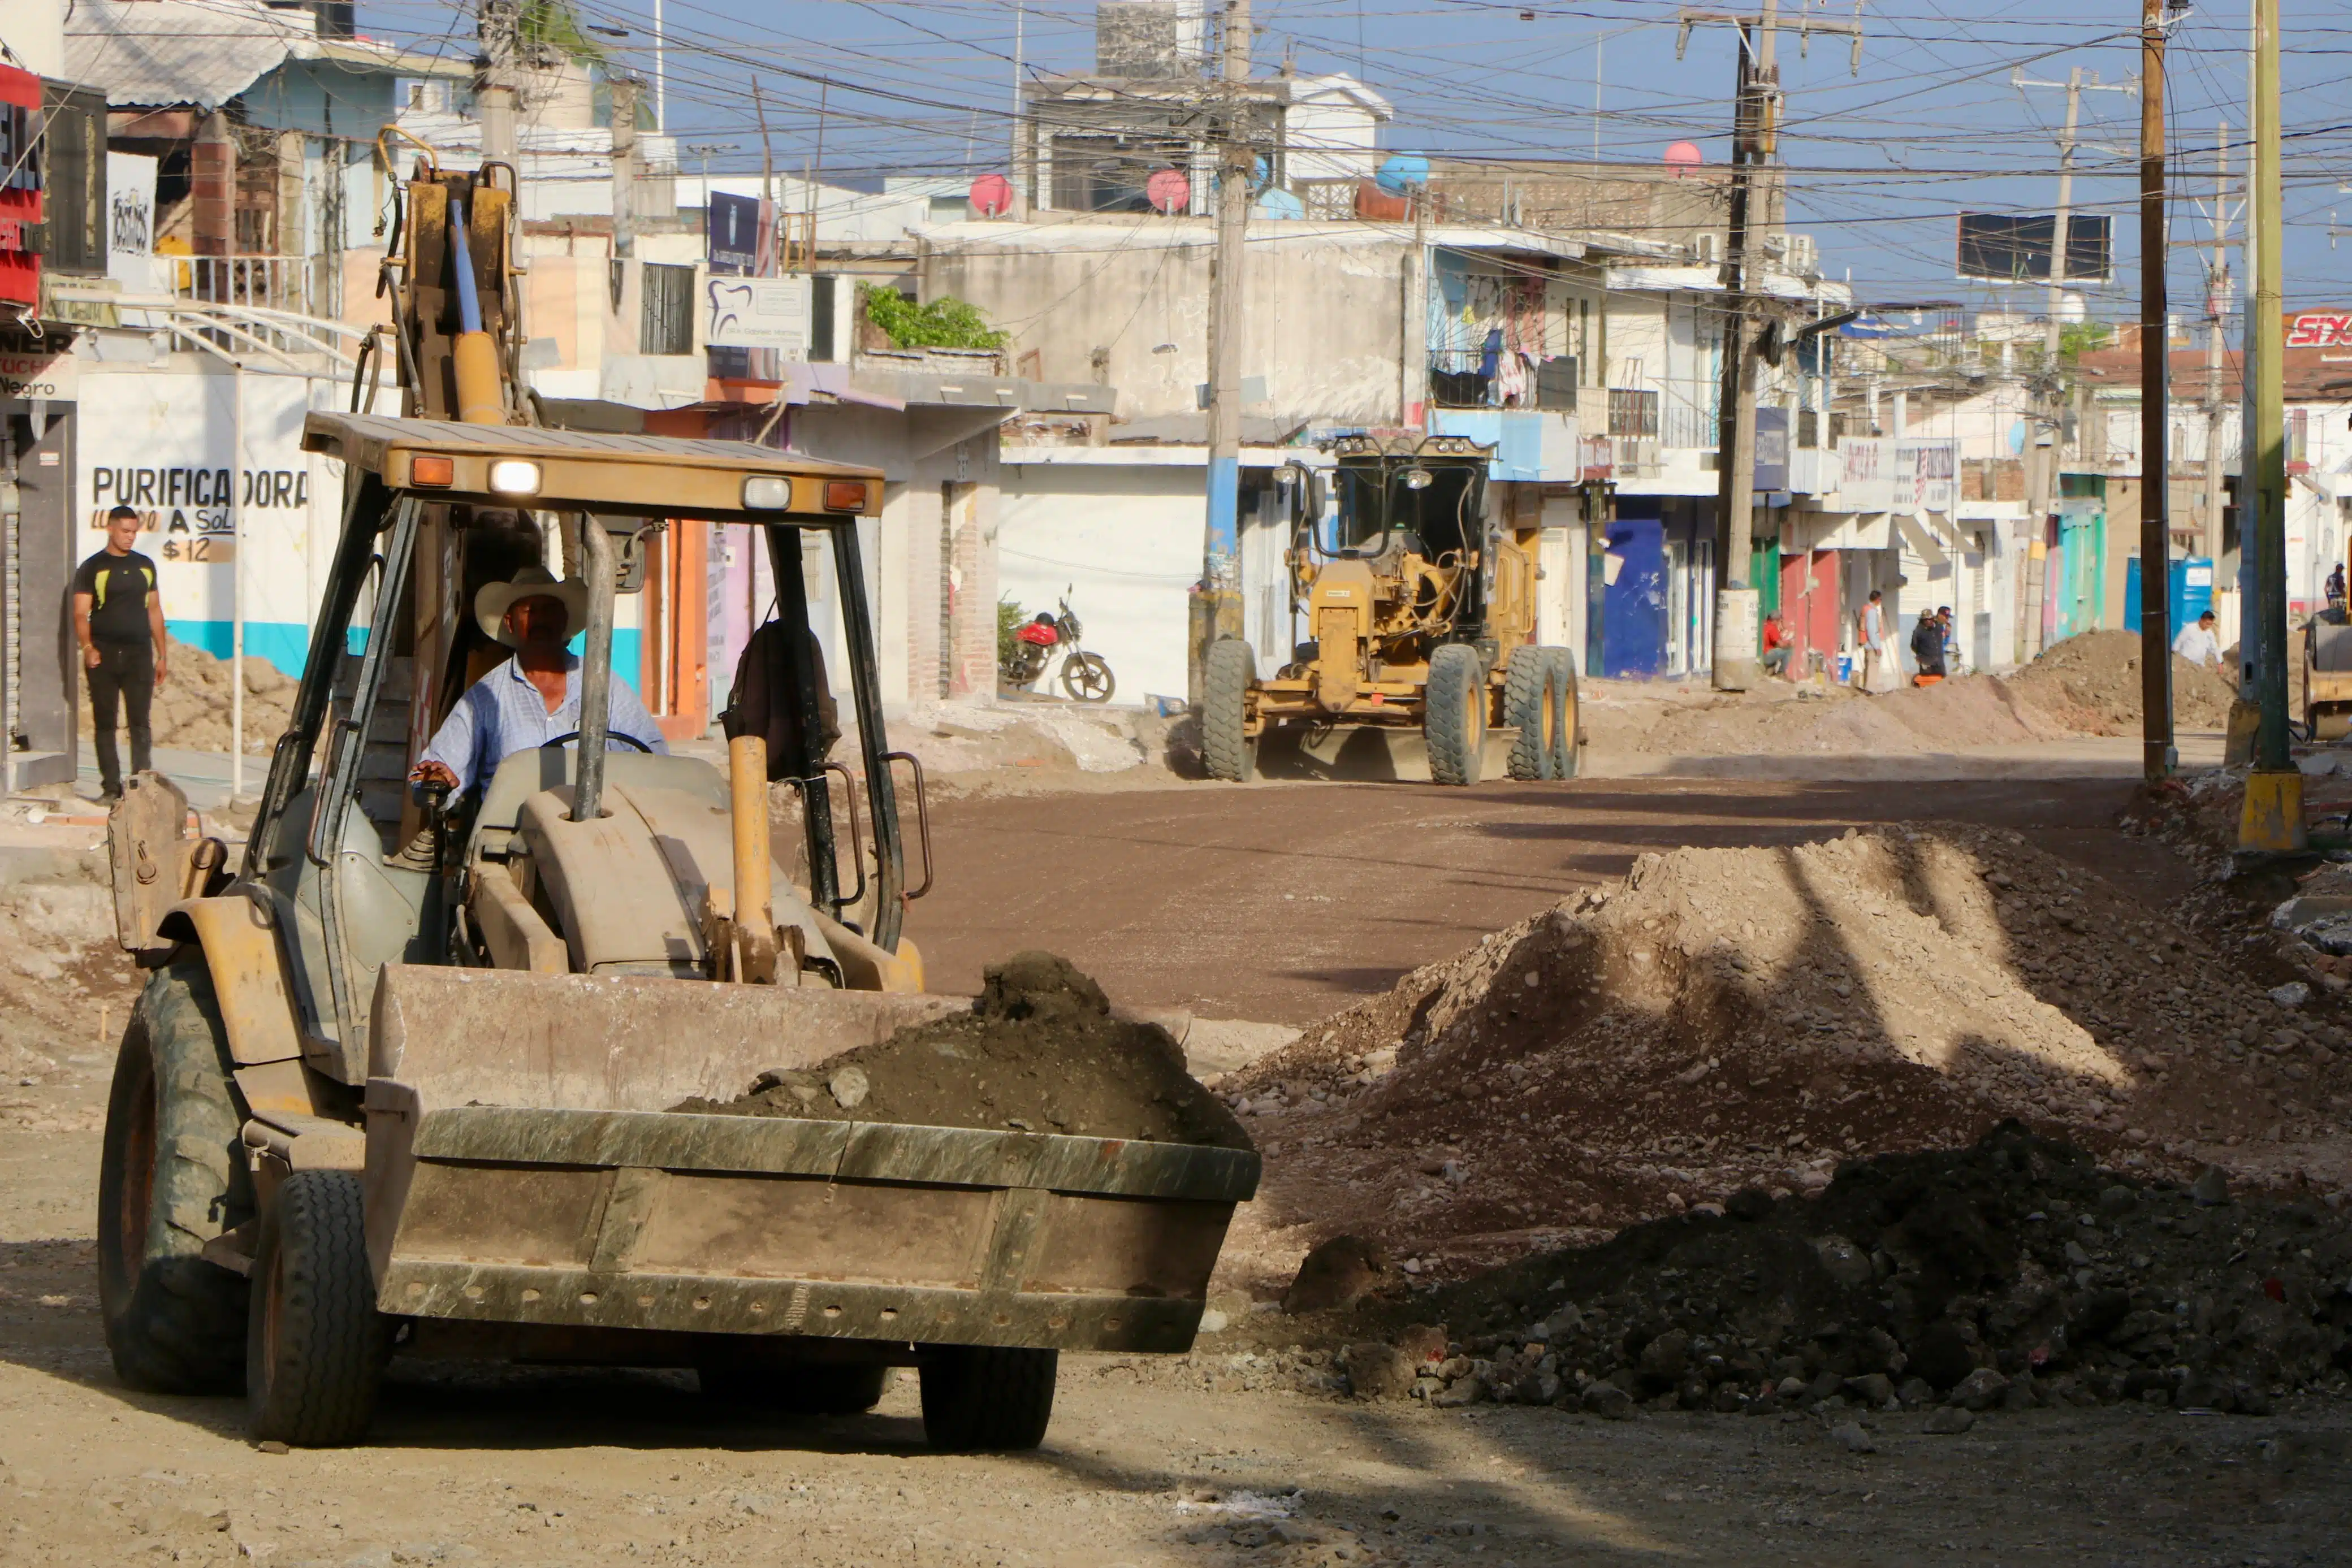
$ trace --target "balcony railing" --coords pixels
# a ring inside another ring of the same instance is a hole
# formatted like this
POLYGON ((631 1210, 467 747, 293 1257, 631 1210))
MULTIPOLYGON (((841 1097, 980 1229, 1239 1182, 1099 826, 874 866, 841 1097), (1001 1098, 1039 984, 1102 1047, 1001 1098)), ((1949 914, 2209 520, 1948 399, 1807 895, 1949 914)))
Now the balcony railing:
POLYGON ((1668 404, 1664 410, 1661 444, 1671 448, 1713 450, 1718 446, 1718 422, 1706 409, 1684 402, 1668 404))
POLYGON ((286 311, 304 315, 320 315, 316 259, 301 256, 232 255, 158 258, 170 261, 173 281, 173 291, 178 298, 194 301, 286 311))

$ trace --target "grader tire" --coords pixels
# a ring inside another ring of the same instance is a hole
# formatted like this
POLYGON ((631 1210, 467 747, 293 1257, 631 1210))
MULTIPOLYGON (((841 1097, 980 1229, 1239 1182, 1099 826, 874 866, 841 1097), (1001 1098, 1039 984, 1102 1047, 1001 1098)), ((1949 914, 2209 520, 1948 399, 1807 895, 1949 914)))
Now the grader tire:
POLYGON ((920 1397, 926 1440, 931 1448, 946 1451, 1018 1450, 1036 1448, 1042 1441, 1050 1421, 1057 1368, 1057 1351, 1008 1347, 953 1346, 938 1348, 923 1360, 919 1373, 920 1397))
POLYGON ((249 1431, 254 1438, 306 1446, 348 1445, 362 1438, 374 1414, 383 1368, 390 1352, 390 1322, 378 1312, 365 1244, 361 1176, 348 1170, 307 1170, 287 1176, 264 1222, 253 1273, 247 1356, 249 1431))
POLYGON ((1553 778, 1557 714, 1553 665, 1547 650, 1532 645, 1513 649, 1507 666, 1505 698, 1506 720, 1518 731, 1508 759, 1508 775, 1513 780, 1530 781, 1553 778))
POLYGON ((157 1394, 233 1392, 242 1382, 247 1294, 247 1280, 198 1256, 205 1243, 253 1217, 255 1197, 241 1148, 242 1116, 232 1095, 229 1052, 211 977, 201 955, 192 951, 155 973, 142 992, 123 1036, 110 1097, 100 1178, 99 1286, 104 1335, 118 1375, 130 1387, 157 1394))
POLYGON ((1254 760, 1250 744, 1244 731, 1246 693, 1255 672, 1255 654, 1247 642, 1228 638, 1213 643, 1208 653, 1204 674, 1202 721, 1202 742, 1206 770, 1213 779, 1232 782, 1244 782, 1252 776, 1254 760))
POLYGON ((1577 778, 1580 763, 1580 713, 1577 664, 1571 649, 1554 646, 1544 650, 1553 667, 1552 685, 1556 716, 1554 727, 1555 744, 1550 778, 1563 780, 1577 778))
POLYGON ((1431 657, 1424 703, 1424 737, 1433 782, 1465 787, 1479 783, 1482 774, 1487 694, 1485 664, 1475 646, 1457 643, 1440 646, 1431 657))

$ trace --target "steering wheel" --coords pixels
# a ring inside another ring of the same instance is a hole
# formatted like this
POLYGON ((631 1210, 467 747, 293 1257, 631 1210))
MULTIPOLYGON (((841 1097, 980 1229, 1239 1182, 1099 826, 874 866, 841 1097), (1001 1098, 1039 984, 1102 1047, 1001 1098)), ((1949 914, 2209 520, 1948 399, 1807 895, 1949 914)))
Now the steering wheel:
MULTIPOLYGON (((651 747, 635 737, 622 733, 608 731, 606 737, 608 747, 613 742, 622 742, 641 753, 651 755, 651 747)), ((575 730, 551 738, 542 743, 541 749, 559 748, 579 738, 580 733, 575 730)))

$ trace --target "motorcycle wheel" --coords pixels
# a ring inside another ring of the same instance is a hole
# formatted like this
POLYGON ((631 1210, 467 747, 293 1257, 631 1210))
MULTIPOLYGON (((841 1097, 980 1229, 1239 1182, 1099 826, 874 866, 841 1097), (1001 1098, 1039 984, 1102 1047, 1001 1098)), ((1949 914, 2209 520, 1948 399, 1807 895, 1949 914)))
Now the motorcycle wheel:
POLYGON ((1083 652, 1074 652, 1064 662, 1060 676, 1061 685, 1070 699, 1087 703, 1105 703, 1110 699, 1115 690, 1115 679, 1106 660, 1097 655, 1083 652))

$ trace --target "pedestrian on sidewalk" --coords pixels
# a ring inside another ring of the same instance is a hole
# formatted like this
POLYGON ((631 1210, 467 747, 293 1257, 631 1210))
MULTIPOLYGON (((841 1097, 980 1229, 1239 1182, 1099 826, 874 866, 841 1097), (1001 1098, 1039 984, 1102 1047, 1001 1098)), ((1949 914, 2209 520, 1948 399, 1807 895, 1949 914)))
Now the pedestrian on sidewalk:
POLYGON ((2218 665, 2221 651, 2216 632, 2217 619, 2213 612, 2206 611, 2191 625, 2184 627, 2172 644, 2172 653, 2194 664, 2209 667, 2218 665))
POLYGON ((115 734, 119 705, 129 729, 132 772, 145 771, 152 766, 150 712, 154 689, 167 677, 167 635, 153 559, 131 548, 141 527, 140 515, 129 506, 117 506, 108 514, 106 548, 80 562, 72 582, 73 625, 84 663, 93 716, 93 743, 101 776, 101 800, 110 803, 122 798, 124 785, 115 734))
POLYGON ((1881 591, 1873 590, 1858 618, 1858 641, 1863 653, 1862 689, 1866 694, 1876 695, 1895 689, 1896 674, 1881 591))
POLYGON ((1919 616, 1910 641, 1910 647, 1916 671, 1916 680, 1920 684, 1945 679, 1947 670, 1944 648, 1944 624, 1938 614, 1930 612, 1919 616))

